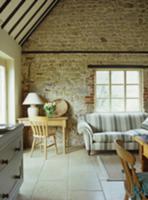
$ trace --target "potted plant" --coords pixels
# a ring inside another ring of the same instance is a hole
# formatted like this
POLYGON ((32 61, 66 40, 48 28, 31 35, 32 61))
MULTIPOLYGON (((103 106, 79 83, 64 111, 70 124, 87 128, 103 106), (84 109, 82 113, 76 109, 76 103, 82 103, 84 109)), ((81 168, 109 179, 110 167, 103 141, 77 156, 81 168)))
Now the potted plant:
POLYGON ((52 117, 53 116, 56 109, 56 104, 53 100, 53 102, 49 102, 44 104, 44 109, 46 113, 46 114, 48 117, 52 117))

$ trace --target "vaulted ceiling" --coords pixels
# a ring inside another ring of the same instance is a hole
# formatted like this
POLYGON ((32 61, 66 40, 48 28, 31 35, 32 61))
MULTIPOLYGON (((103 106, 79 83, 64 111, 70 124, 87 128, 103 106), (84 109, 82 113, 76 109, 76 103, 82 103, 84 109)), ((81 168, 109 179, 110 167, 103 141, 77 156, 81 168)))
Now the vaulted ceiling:
POLYGON ((18 44, 23 45, 24 43, 38 26, 49 13, 55 6, 59 1, 60 0, 0 0, 0 25, 1 29, 4 29, 18 44))

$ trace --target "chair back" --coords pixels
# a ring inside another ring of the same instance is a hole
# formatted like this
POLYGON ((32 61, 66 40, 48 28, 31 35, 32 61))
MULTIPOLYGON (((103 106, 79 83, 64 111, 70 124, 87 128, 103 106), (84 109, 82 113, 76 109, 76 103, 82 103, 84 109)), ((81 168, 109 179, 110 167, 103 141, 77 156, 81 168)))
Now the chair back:
POLYGON ((135 195, 133 193, 133 189, 135 186, 140 189, 141 187, 134 167, 136 160, 135 158, 131 153, 124 149, 123 145, 123 141, 119 140, 116 140, 115 143, 116 151, 118 156, 119 156, 122 166, 124 170, 125 176, 125 186, 126 192, 130 198, 131 197, 135 195))
POLYGON ((44 116, 35 116, 37 117, 32 117, 28 120, 30 120, 31 127, 33 132, 33 136, 38 137, 47 137, 48 135, 48 118, 44 116))

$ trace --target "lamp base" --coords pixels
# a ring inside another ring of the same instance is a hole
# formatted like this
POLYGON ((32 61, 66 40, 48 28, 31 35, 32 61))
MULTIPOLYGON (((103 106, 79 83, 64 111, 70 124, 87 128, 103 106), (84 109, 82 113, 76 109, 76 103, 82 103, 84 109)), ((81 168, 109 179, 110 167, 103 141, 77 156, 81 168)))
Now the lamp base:
POLYGON ((32 105, 28 108, 27 113, 28 111, 28 117, 33 117, 38 116, 39 111, 38 107, 34 106, 36 105, 32 105))

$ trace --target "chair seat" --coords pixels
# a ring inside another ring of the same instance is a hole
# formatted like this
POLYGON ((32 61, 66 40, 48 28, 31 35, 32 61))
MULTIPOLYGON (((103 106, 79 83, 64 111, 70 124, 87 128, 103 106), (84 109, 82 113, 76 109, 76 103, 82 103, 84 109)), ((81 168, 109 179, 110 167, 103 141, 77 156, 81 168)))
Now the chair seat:
MULTIPOLYGON (((45 138, 46 136, 44 135, 34 135, 34 137, 39 138, 45 138)), ((56 134, 54 133, 50 133, 47 135, 48 137, 53 136, 56 134)))

